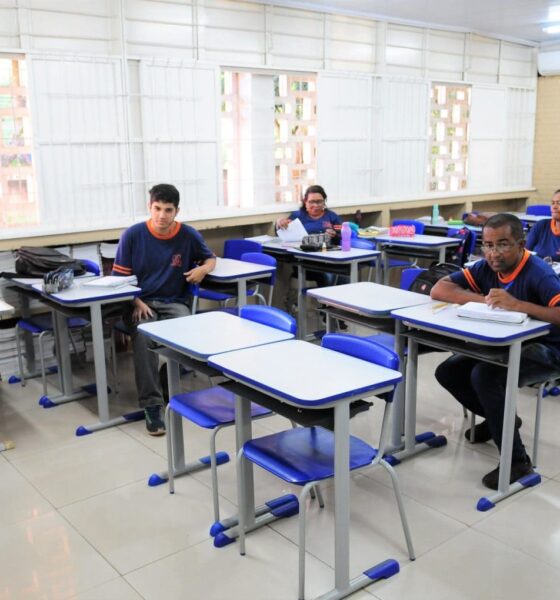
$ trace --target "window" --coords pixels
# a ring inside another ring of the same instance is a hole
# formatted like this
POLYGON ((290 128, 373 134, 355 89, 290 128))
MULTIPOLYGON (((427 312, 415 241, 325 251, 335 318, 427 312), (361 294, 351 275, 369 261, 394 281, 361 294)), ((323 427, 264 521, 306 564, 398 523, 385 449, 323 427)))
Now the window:
POLYGON ((221 125, 224 197, 225 205, 232 207, 249 207, 282 203, 297 202, 307 186, 315 183, 316 173, 316 76, 308 74, 276 74, 223 71, 221 75, 222 92, 221 125))
POLYGON ((469 124, 471 90, 470 86, 459 86, 436 83, 431 86, 430 94, 431 102, 431 123, 429 132, 431 152, 429 172, 430 178, 429 191, 458 191, 467 187, 469 124))
POLYGON ((32 139, 31 122, 28 103, 27 73, 25 59, 16 57, 0 57, 0 227, 17 228, 37 224, 39 220, 39 216, 32 156, 32 139))

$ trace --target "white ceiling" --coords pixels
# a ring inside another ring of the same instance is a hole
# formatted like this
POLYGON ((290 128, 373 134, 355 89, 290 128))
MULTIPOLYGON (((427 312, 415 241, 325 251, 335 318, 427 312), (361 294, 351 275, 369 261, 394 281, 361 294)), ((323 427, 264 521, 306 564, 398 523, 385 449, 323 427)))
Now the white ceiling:
POLYGON ((485 34, 520 42, 527 42, 537 45, 545 45, 549 42, 560 43, 560 33, 551 35, 542 31, 542 27, 551 21, 550 12, 552 8, 554 22, 560 24, 560 0, 301 0, 256 0, 265 3, 349 14, 422 26, 436 26, 485 34))

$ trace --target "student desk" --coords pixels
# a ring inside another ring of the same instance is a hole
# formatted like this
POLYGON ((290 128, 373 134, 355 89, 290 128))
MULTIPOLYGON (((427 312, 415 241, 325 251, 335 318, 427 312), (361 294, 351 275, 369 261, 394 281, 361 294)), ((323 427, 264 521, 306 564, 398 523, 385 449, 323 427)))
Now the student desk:
POLYGON ((55 332, 56 348, 60 371, 62 388, 62 395, 53 399, 46 398, 41 404, 46 408, 85 397, 89 392, 74 392, 70 356, 68 352, 68 330, 65 309, 79 308, 86 309, 89 313, 89 319, 91 323, 99 422, 77 428, 76 435, 84 435, 133 420, 143 419, 143 411, 137 411, 133 413, 110 419, 109 412, 107 379, 103 333, 102 306, 108 304, 132 299, 141 292, 140 288, 128 285, 117 288, 99 288, 83 285, 83 281, 76 281, 72 287, 56 293, 43 293, 43 283, 36 283, 31 286, 34 291, 41 295, 41 299, 53 309, 53 323, 55 332))
MULTIPOLYGON (((246 288, 248 280, 263 279, 270 277, 275 271, 275 267, 264 265, 234 259, 220 258, 216 258, 216 268, 204 278, 201 287, 205 287, 204 283, 229 284, 237 283, 237 289, 238 307, 244 306, 247 302, 247 293, 246 288)), ((211 290, 211 286, 208 286, 211 290)))
MULTIPOLYGON (((229 352, 234 350, 273 343, 294 338, 293 334, 219 311, 210 312, 138 325, 138 331, 164 346, 158 352, 167 359, 170 397, 179 393, 179 364, 185 364, 208 375, 217 375, 216 371, 208 369, 206 365, 209 356, 222 352, 229 352)), ((175 477, 208 467, 210 462, 197 460, 185 465, 181 418, 171 411, 171 421, 170 425, 173 429, 173 437, 175 444, 173 450, 175 477)), ((168 478, 167 471, 150 476, 150 486, 165 482, 168 478)))
MULTIPOLYGON (((380 256, 380 251, 352 248, 348 251, 334 250, 323 252, 306 252, 299 249, 299 243, 298 247, 288 246, 280 247, 297 262, 298 270, 298 338, 305 339, 306 335, 306 314, 307 310, 305 284, 307 271, 317 271, 349 275, 350 283, 358 282, 359 264, 370 262, 380 256)), ((272 243, 264 243, 263 250, 277 249, 280 244, 272 243)), ((376 260, 376 280, 379 280, 379 262, 376 260)))
POLYGON ((460 246, 461 240, 454 238, 416 234, 412 236, 405 237, 386 235, 377 235, 375 239, 377 246, 382 252, 382 258, 384 270, 384 283, 387 284, 389 276, 387 252, 390 247, 397 248, 401 250, 410 250, 409 256, 415 256, 415 251, 423 251, 422 257, 426 251, 433 253, 440 263, 445 261, 446 248, 460 246))
MULTIPOLYGON (((347 320, 375 329, 383 326, 392 318, 391 311, 400 308, 432 303, 430 296, 371 282, 360 282, 338 286, 311 289, 307 293, 319 302, 331 308, 327 311, 327 332, 330 332, 330 322, 332 318, 339 318, 347 320)), ((398 447, 401 440, 404 411, 404 386, 400 385, 397 390, 395 397, 395 405, 393 411, 393 429, 391 447, 398 447)), ((405 362, 405 345, 403 337, 395 337, 395 350, 399 356, 399 363, 402 369, 405 362)))
MULTIPOLYGON (((349 403, 353 400, 393 389, 402 378, 399 372, 389 369, 300 340, 292 340, 260 347, 225 353, 210 357, 209 365, 221 371, 228 377, 247 387, 249 393, 254 390, 296 407, 317 408, 334 407, 335 423, 335 587, 320 598, 331 600, 342 598, 371 583, 370 579, 364 574, 349 580, 349 503, 350 498, 349 455, 349 403)), ((245 486, 247 505, 238 507, 246 515, 249 531, 271 521, 260 515, 255 518, 254 497, 252 487, 251 464, 245 460, 247 476, 242 479, 245 486)), ((241 444, 251 438, 251 421, 249 417, 249 400, 238 395, 236 410, 236 427, 241 444)))
POLYGON ((397 335, 408 338, 408 356, 406 380, 405 432, 404 449, 395 455, 399 460, 412 456, 425 449, 420 447, 415 439, 417 372, 418 343, 444 350, 462 354, 503 366, 508 369, 507 377, 502 446, 500 460, 500 474, 498 491, 480 499, 477 505, 478 510, 484 511, 490 509, 498 502, 526 487, 538 484, 541 480, 539 474, 530 475, 515 483, 509 484, 519 371, 521 344, 528 340, 547 334, 551 325, 531 318, 523 324, 509 324, 480 321, 458 317, 452 305, 434 313, 431 304, 395 310, 391 314, 398 322, 397 335))

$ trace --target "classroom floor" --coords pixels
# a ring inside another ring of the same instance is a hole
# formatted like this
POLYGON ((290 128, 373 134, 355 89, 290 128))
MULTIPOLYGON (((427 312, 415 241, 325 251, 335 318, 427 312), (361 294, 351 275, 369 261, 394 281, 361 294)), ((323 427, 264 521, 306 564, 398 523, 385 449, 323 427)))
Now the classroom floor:
MULTIPOLYGON (((0 599, 159 600, 187 599, 292 600, 297 599, 297 518, 282 520, 247 536, 247 556, 240 557, 237 544, 215 550, 207 532, 213 518, 208 471, 177 479, 175 495, 170 495, 166 486, 147 487, 148 475, 165 467, 165 439, 147 436, 143 423, 128 424, 81 438, 73 436, 77 425, 94 422, 91 400, 48 409, 39 408, 40 382, 32 379, 25 388, 0 382, 0 440, 13 439, 17 448, 0 453, 0 599)), ((486 514, 475 510, 476 501, 486 492, 479 479, 497 465, 497 451, 489 444, 471 446, 462 437, 467 424, 458 405, 436 384, 432 372, 444 355, 438 352, 420 357, 418 431, 432 430, 448 436, 448 445, 405 462, 398 469, 418 560, 410 563, 387 474, 381 468, 353 476, 351 488, 351 569, 353 576, 390 556, 400 562, 401 572, 389 580, 373 584, 351 597, 356 600, 546 599, 560 597, 560 398, 547 397, 544 402, 540 462, 543 484, 508 499, 486 514)), ((307 598, 313 598, 332 587, 333 580, 333 484, 323 486, 326 506, 322 511, 312 502, 309 512, 307 598)), ((115 414, 135 408, 130 355, 120 355, 122 389, 119 399, 114 402, 115 414)), ((235 469, 231 462, 218 468, 223 515, 235 512, 235 469)), ((352 420, 352 432, 369 441, 380 423, 381 401, 371 411, 352 420)), ((278 496, 288 487, 255 468, 257 502, 278 496)), ((519 412, 523 419, 522 435, 528 448, 532 447, 533 392, 522 391, 519 412)), ((207 454, 207 431, 185 425, 189 451, 198 457, 207 454)), ((254 424, 255 435, 290 426, 279 416, 254 424)), ((234 455, 234 437, 231 429, 220 434, 218 447, 234 455)), ((188 375, 184 380, 185 387, 204 387, 205 377, 188 375)), ((84 383, 91 379, 91 369, 77 371, 84 383)))

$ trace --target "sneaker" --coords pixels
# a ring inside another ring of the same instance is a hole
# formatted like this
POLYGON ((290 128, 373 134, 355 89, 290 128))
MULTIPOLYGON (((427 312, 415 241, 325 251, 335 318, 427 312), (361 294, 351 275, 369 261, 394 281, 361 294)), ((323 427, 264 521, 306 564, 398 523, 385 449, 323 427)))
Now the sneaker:
MULTIPOLYGON (((492 438, 486 420, 474 426, 474 439, 472 442, 470 436, 471 432, 471 428, 465 431, 464 435, 467 440, 472 443, 483 443, 491 440, 492 438)), ((522 422, 521 418, 516 415, 515 422, 515 426, 518 430, 521 426, 522 422)))
MULTIPOLYGON (((521 460, 512 462, 510 478, 510 484, 518 480, 523 477, 535 473, 529 456, 527 455, 521 460)), ((499 465, 497 468, 485 475, 482 479, 482 483, 488 488, 494 490, 498 490, 499 472, 499 465)))
POLYGON ((152 405, 146 407, 144 410, 146 427, 148 434, 154 436, 160 436, 165 434, 165 424, 162 417, 162 405, 152 405))

